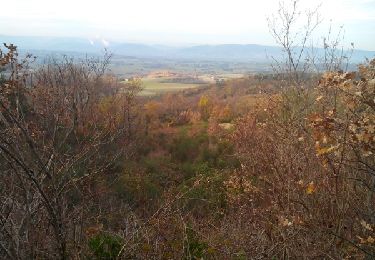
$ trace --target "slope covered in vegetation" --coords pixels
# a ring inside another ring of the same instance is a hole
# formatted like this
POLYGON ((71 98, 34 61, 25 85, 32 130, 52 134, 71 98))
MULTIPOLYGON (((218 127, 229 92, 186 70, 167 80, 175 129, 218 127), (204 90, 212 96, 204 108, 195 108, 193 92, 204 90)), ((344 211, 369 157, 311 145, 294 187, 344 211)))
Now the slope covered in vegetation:
POLYGON ((132 80, 125 85, 104 72, 109 58, 75 62, 69 59, 53 60, 33 72, 31 81, 27 60, 19 61, 16 47, 9 45, 1 54, 1 67, 8 72, 1 81, 0 98, 0 152, 1 192, 0 257, 11 259, 79 259, 83 258, 110 259, 298 259, 324 258, 371 259, 375 254, 374 150, 375 146, 375 60, 361 65, 356 73, 330 72, 323 75, 318 82, 315 76, 304 82, 304 87, 280 87, 280 78, 257 76, 230 80, 221 85, 169 94, 153 98, 137 96, 142 82, 132 80))

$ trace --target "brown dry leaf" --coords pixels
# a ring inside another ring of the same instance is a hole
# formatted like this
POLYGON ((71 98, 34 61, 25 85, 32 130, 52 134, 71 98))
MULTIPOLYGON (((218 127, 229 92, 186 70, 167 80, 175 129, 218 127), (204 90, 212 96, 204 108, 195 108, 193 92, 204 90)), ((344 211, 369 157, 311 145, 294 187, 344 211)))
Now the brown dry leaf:
POLYGON ((362 220, 361 220, 360 224, 366 229, 370 231, 373 231, 373 229, 370 224, 366 223, 366 221, 362 220))
POLYGON ((322 155, 330 153, 336 149, 338 148, 338 144, 337 146, 325 147, 321 148, 317 148, 317 155, 322 155))
POLYGON ((307 194, 313 194, 316 190, 316 186, 312 180, 307 186, 306 191, 307 194))

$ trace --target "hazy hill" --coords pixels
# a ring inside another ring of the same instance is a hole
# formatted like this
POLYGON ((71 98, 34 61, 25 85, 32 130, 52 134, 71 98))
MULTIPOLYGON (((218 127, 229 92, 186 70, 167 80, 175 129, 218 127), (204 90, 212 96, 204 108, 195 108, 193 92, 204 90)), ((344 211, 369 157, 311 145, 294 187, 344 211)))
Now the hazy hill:
POLYGON ((247 60, 250 61, 260 61, 258 62, 266 61, 268 55, 277 56, 281 56, 281 49, 278 47, 260 45, 252 44, 243 45, 239 44, 223 44, 221 45, 202 45, 196 46, 180 49, 176 55, 186 57, 200 59, 238 60, 241 61, 247 60))
MULTIPOLYGON (((28 51, 34 51, 61 52, 94 53, 98 53, 105 48, 107 48, 116 54, 136 57, 149 58, 153 57, 183 59, 210 60, 261 62, 268 62, 267 56, 280 57, 283 53, 280 47, 251 44, 232 44, 210 45, 201 45, 186 47, 174 47, 162 45, 152 45, 132 43, 110 42, 100 38, 94 39, 49 37, 12 36, 0 36, 0 42, 14 43, 19 46, 21 50, 28 51)), ((351 60, 354 63, 362 62, 366 57, 371 58, 375 57, 375 51, 355 50, 351 60)), ((323 51, 318 49, 318 53, 323 51)))

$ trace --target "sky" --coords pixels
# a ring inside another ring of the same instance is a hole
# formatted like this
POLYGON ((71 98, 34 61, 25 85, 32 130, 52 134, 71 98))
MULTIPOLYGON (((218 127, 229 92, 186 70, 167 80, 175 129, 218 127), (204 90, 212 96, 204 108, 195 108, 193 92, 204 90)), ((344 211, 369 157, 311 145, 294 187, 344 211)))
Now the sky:
MULTIPOLYGON (((114 41, 177 45, 234 43, 247 44, 252 43, 270 45, 276 45, 269 32, 266 18, 270 16, 277 10, 279 0, 129 0, 1 0, 0 7, 0 35, 35 36, 49 36, 78 37, 90 39, 100 39, 109 44, 114 41)), ((323 20, 316 32, 316 39, 320 38, 328 32, 329 23, 337 33, 339 26, 344 26, 346 43, 353 42, 358 49, 375 50, 375 0, 299 0, 300 10, 321 5, 319 9, 323 20)))

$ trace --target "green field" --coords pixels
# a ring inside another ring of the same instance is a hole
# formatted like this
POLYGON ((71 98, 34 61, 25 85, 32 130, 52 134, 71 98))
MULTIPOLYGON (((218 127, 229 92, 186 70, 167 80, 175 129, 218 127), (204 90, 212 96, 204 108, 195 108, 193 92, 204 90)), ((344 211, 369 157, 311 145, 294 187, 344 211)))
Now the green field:
MULTIPOLYGON (((198 77, 198 79, 206 83, 190 83, 178 82, 182 78, 174 78, 166 76, 167 77, 154 77, 146 76, 142 78, 142 90, 140 94, 142 96, 153 96, 168 93, 180 91, 197 88, 204 86, 208 84, 214 84, 215 82, 212 75, 207 74, 203 74, 198 77), (176 82, 172 82, 175 80, 176 79, 176 82)), ((223 80, 243 77, 243 74, 235 73, 224 73, 216 75, 223 80)))
POLYGON ((143 78, 142 81, 142 85, 143 89, 140 95, 144 96, 148 96, 161 94, 169 92, 174 92, 189 89, 196 88, 204 85, 202 84, 192 84, 178 83, 162 82, 166 79, 164 78, 143 78))
POLYGON ((244 74, 242 73, 221 73, 223 74, 218 74, 217 76, 224 79, 233 79, 240 78, 244 77, 244 74))

